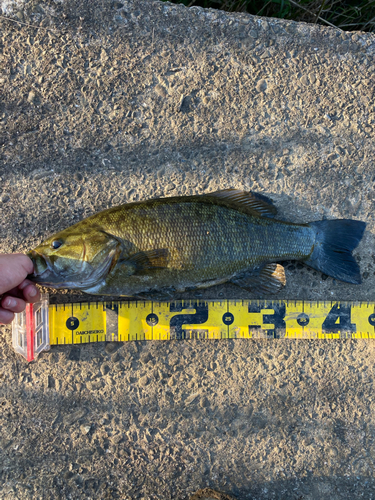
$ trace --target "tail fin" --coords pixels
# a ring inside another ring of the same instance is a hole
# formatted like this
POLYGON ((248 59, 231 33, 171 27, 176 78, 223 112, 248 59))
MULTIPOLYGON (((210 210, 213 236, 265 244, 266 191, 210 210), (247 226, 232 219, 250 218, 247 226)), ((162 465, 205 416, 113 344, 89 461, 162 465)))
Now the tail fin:
POLYGON ((353 220, 341 219, 343 220, 325 220, 308 223, 316 232, 316 237, 312 255, 304 262, 309 266, 339 280, 350 283, 357 284, 361 283, 360 269, 351 252, 356 248, 362 237, 366 226, 364 222, 353 220))

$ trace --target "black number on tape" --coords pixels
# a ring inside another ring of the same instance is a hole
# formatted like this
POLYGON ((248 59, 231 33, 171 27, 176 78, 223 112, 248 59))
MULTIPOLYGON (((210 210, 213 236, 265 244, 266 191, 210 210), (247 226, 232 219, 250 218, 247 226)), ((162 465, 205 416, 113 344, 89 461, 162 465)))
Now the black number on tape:
POLYGON ((208 305, 200 303, 193 303, 191 306, 189 303, 179 302, 173 302, 170 306, 170 312, 180 312, 185 309, 189 309, 194 308, 196 311, 196 313, 190 314, 184 314, 173 316, 170 320, 170 338, 179 340, 187 338, 186 331, 182 329, 183 324, 184 325, 202 324, 206 322, 208 318, 208 305))
MULTIPOLYGON (((275 328, 266 330, 265 331, 268 337, 279 338, 285 335, 286 325, 285 321, 284 321, 286 313, 286 305, 283 303, 278 303, 266 302, 263 305, 249 304, 248 309, 249 313, 259 313, 265 309, 273 309, 275 313, 271 314, 263 314, 262 324, 273 324, 275 328)), ((263 325, 249 325, 249 331, 256 329, 260 329, 263 325)))
POLYGON ((351 322, 351 306, 345 305, 335 304, 331 309, 327 316, 322 325, 322 332, 326 334, 333 333, 347 332, 354 333, 356 332, 356 325, 351 322))

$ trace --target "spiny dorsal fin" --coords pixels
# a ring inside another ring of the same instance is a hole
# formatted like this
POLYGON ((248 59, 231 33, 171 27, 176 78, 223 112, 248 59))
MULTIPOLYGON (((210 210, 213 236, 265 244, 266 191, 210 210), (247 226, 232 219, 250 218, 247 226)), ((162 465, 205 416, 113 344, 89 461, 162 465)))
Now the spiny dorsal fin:
POLYGON ((140 252, 136 253, 127 260, 132 263, 136 266, 137 270, 141 270, 155 268, 162 268, 167 266, 168 249, 155 249, 150 251, 140 252))
POLYGON ((274 263, 270 263, 261 268, 258 272, 254 272, 251 274, 246 275, 242 277, 234 277, 231 282, 245 289, 251 289, 251 291, 257 291, 265 293, 271 293, 273 294, 279 292, 286 282, 284 267, 279 264, 274 263))
POLYGON ((202 196, 218 198, 226 202, 230 205, 240 208, 248 213, 259 217, 263 216, 271 218, 277 214, 277 209, 273 204, 271 199, 261 194, 252 192, 251 191, 247 192, 235 189, 228 189, 210 193, 208 193, 202 196))

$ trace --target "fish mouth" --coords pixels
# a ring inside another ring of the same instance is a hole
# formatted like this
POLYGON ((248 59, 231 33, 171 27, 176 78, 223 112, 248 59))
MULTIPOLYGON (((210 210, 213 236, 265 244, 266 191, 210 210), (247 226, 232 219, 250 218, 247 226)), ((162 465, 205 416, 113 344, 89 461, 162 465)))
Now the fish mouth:
POLYGON ((42 255, 35 251, 36 250, 32 250, 26 254, 32 260, 34 267, 34 272, 28 275, 27 279, 33 282, 44 286, 56 288, 64 288, 68 287, 68 283, 63 283, 58 274, 53 268, 52 262, 48 256, 42 255))
POLYGON ((68 276, 62 276, 54 268, 52 261, 48 256, 39 254, 34 249, 27 254, 32 261, 34 266, 34 272, 26 277, 30 280, 41 285, 58 289, 62 288, 83 289, 93 286, 101 279, 108 274, 112 267, 115 256, 120 252, 115 247, 95 270, 88 262, 82 261, 81 267, 75 274, 68 276), (87 274, 83 278, 82 274, 87 274))
POLYGON ((35 282, 44 282, 45 278, 46 278, 51 274, 52 270, 51 262, 44 256, 43 256, 34 250, 30 250, 26 255, 32 260, 34 268, 34 272, 26 277, 28 279, 35 282))

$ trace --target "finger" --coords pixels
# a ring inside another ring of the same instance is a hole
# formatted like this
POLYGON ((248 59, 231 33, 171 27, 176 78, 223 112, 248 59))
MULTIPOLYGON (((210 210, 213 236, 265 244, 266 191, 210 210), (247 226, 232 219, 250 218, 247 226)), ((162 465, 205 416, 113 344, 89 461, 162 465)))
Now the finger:
POLYGON ((40 292, 36 286, 34 284, 30 283, 22 290, 23 292, 23 297, 26 302, 33 303, 34 303, 40 300, 40 292))
POLYGON ((16 297, 20 298, 24 298, 29 302, 35 302, 40 299, 39 298, 39 291, 35 285, 34 283, 29 280, 25 279, 21 284, 14 288, 13 288, 7 292, 7 295, 16 297), (36 293, 34 296, 31 292, 31 296, 30 293, 29 288, 30 284, 36 291, 36 293), (29 297, 25 297, 25 292, 28 296, 29 297), (37 297, 36 299, 34 298, 37 297))
POLYGON ((13 321, 14 317, 14 313, 10 311, 6 310, 0 308, 0 324, 9 324, 13 321))
POLYGON ((24 294, 23 290, 21 290, 17 287, 12 289, 7 292, 6 293, 7 296, 10 296, 22 299, 24 298, 24 294))
POLYGON ((33 272, 33 264, 30 258, 22 254, 0 254, 0 294, 7 292, 20 284, 25 279, 27 275, 33 272))
POLYGON ((25 310, 26 304, 24 300, 10 296, 6 296, 1 300, 1 304, 2 308, 12 312, 17 313, 21 312, 25 310))
POLYGON ((33 285, 35 284, 31 281, 32 280, 26 279, 22 281, 23 282, 19 284, 17 288, 20 290, 24 290, 28 285, 33 285))

